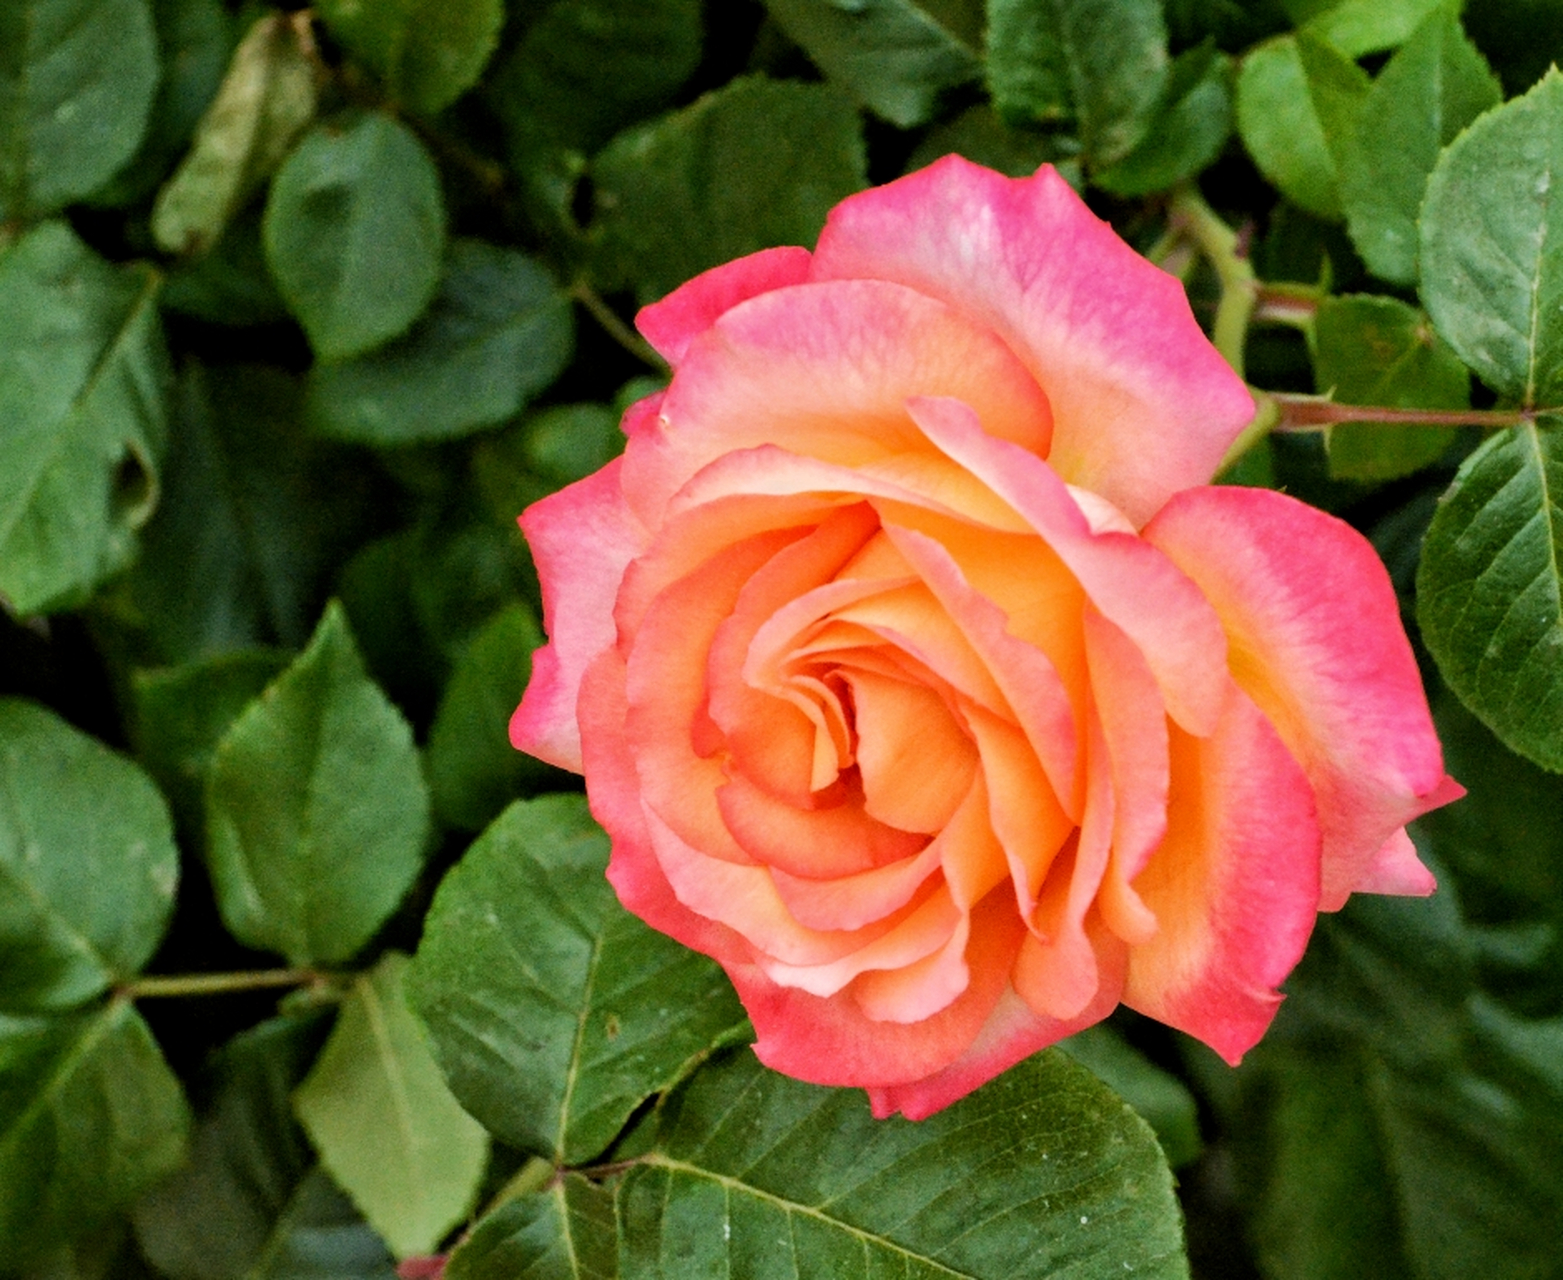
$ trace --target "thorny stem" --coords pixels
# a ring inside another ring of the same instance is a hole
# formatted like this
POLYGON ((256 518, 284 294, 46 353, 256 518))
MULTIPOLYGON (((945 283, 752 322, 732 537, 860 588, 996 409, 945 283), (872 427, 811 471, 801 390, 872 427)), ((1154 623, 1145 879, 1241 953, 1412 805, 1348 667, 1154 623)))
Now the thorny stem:
POLYGON ((332 985, 335 980, 332 976, 313 969, 293 968, 206 974, 145 976, 130 980, 117 988, 118 996, 132 1000, 145 998, 201 996, 243 991, 305 986, 321 988, 332 985))
POLYGON ((596 292, 585 279, 575 281, 570 291, 571 296, 583 306, 612 338, 627 351, 661 374, 669 373, 667 362, 641 337, 630 328, 596 292))
POLYGON ((1558 411, 1543 409, 1474 410, 1397 408, 1382 406, 1365 406, 1339 403, 1325 397, 1276 392, 1259 392, 1259 398, 1275 405, 1273 431, 1306 431, 1343 423, 1370 423, 1437 426, 1469 426, 1498 429, 1534 423, 1539 415, 1558 411))

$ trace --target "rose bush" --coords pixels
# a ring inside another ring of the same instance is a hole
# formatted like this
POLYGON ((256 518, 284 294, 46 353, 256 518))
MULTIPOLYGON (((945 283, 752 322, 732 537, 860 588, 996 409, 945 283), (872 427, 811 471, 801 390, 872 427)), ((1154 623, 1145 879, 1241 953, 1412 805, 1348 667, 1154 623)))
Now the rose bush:
POLYGON ((1390 581, 1369 544, 1342 522, 1275 492, 1207 485, 1253 408, 1250 395, 1196 326, 1179 283, 1135 255, 1051 169, 1014 181, 953 157, 836 207, 815 249, 768 250, 705 273, 639 315, 639 328, 675 369, 669 388, 628 411, 624 457, 522 516, 542 580, 548 634, 511 732, 517 746, 584 775, 592 809, 614 841, 609 876, 628 909, 725 966, 752 1016, 764 1062, 812 1082, 866 1087, 878 1114, 928 1115, 1032 1052, 1126 1005, 1195 1035, 1233 1062, 1264 1033, 1317 915, 1357 892, 1426 893, 1434 887, 1403 827, 1461 790, 1446 774, 1390 581))

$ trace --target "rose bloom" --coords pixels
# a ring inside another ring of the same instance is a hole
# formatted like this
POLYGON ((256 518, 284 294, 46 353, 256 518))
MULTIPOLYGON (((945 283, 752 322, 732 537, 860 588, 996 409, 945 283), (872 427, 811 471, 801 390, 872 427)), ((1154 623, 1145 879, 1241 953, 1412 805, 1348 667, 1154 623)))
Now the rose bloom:
POLYGON ((1319 910, 1336 910, 1353 891, 1426 895, 1434 887, 1403 827, 1462 791, 1447 775, 1389 578, 1368 542, 1342 522, 1276 492, 1207 484, 1255 407, 1247 390, 1197 328, 1179 282, 1136 256, 1051 168, 1014 181, 954 157, 838 205, 815 248, 766 250, 705 273, 639 314, 638 327, 675 370, 668 390, 629 409, 623 458, 530 508, 520 520, 537 559, 549 636, 511 730, 518 747, 584 775, 592 811, 612 837, 610 879, 628 910, 724 965, 753 1019, 761 1060, 805 1081, 866 1087, 876 1114, 926 1117, 1026 1056, 1125 1005, 1196 1036, 1234 1063, 1266 1030, 1319 910))

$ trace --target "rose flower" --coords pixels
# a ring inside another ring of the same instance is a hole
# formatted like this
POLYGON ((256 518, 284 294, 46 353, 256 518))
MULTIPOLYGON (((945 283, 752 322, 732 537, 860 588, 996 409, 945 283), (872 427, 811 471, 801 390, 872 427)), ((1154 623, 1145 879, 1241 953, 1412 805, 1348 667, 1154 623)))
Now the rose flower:
POLYGON ((763 1062, 811 1082, 865 1087, 877 1115, 927 1116, 1042 1047, 1104 1018, 1119 1002, 1194 1035, 1234 1062, 1267 1028, 1319 910, 1338 909, 1353 891, 1426 894, 1434 887, 1403 827, 1462 792, 1447 776, 1389 578, 1368 542, 1342 522, 1276 492, 1207 484, 1254 409, 1249 393, 1196 326, 1179 283, 1132 252, 1050 168, 1016 181, 953 157, 837 206, 815 248, 766 250, 705 273, 639 314, 638 327, 675 370, 669 388, 629 409, 623 458, 528 509, 521 521, 539 567, 549 639, 511 728, 518 747, 584 775, 592 811, 613 839, 609 878, 629 911, 724 965, 752 1017, 763 1062))

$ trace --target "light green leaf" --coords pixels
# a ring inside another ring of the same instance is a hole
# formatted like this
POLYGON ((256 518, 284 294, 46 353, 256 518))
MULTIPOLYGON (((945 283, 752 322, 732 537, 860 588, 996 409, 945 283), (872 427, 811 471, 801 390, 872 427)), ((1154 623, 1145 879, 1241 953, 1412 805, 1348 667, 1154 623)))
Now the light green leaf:
POLYGON ((280 163, 316 111, 315 66, 301 44, 299 24, 289 16, 274 12, 258 20, 238 46, 213 100, 198 124, 189 154, 159 193, 151 216, 154 240, 168 253, 198 255, 218 243, 231 220, 280 163))
POLYGON ((152 15, 147 0, 9 0, 0 7, 0 221, 35 219, 92 192, 132 158, 144 134, 159 78, 159 63, 152 15))
POLYGON ((182 1163, 189 1119, 183 1095, 144 1022, 127 1002, 115 1001, 93 1011, 60 1016, 17 1018, 0 1015, 0 1252, 10 1267, 101 1226, 182 1163))
POLYGON ((644 1099, 671 1086, 711 1049, 747 1025, 730 987, 714 963, 653 930, 620 908, 603 875, 609 843, 579 796, 552 796, 513 805, 483 834, 442 884, 428 917, 410 983, 412 1000, 431 1031, 440 1062, 463 1105, 504 1140, 574 1165, 601 1154, 644 1099))
POLYGON ((980 76, 981 5, 927 3, 917 0, 766 0, 766 7, 784 31, 804 49, 829 79, 841 85, 866 107, 897 126, 908 128, 930 121, 944 92, 980 76))
POLYGON ((479 241, 462 239, 453 244, 442 287, 429 311, 403 339, 346 363, 317 366, 311 373, 308 394, 309 413, 317 428, 330 436, 384 446, 457 437, 511 418, 557 377, 572 356, 574 337, 572 303, 545 268, 528 256, 479 241))
POLYGON ((1117 195, 1134 196, 1165 190, 1204 169, 1218 157, 1232 129, 1231 63, 1211 45, 1205 45, 1186 51, 1173 62, 1144 133, 1131 152, 1116 163, 1093 172, 1093 183, 1117 195))
POLYGON ((313 128, 286 160, 272 184, 262 225, 267 259, 281 291, 321 360, 340 360, 359 355, 406 331, 430 302, 438 286, 445 236, 443 201, 436 167, 417 138, 403 125, 382 114, 370 113, 313 128))
POLYGON ((1509 748, 1554 771, 1563 771, 1563 526, 1563 426, 1544 418, 1540 424, 1517 427, 1489 439, 1463 463, 1428 532, 1417 580, 1418 618, 1424 639, 1450 688, 1509 748))
POLYGON ((483 1219, 450 1255, 443 1280, 617 1280, 617 1241, 612 1190, 573 1173, 558 1179, 549 1189, 513 1199, 483 1219))
POLYGON ((1420 253, 1423 301, 1439 332, 1469 366, 1496 391, 1528 406, 1563 406, 1563 254, 1563 202, 1550 193, 1563 171, 1563 74, 1551 72, 1530 92, 1481 117, 1443 151, 1429 180, 1422 212, 1420 253))
POLYGON ((159 944, 172 909, 179 868, 168 809, 160 794, 140 768, 35 704, 17 699, 0 699, 0 1008, 16 1013, 60 1009, 84 1002, 139 971, 159 944))
POLYGON ((1373 274, 1396 284, 1413 285, 1417 280, 1418 218, 1428 179, 1441 151, 1474 119, 1501 101, 1501 87, 1474 46, 1465 38, 1452 8, 1437 9, 1385 67, 1364 99, 1362 114, 1373 126, 1356 130, 1341 154, 1341 195, 1352 241, 1373 274))
POLYGON ((1265 42, 1245 56, 1238 79, 1236 106, 1239 133, 1259 169, 1286 197, 1317 217, 1335 221, 1342 217, 1337 156, 1353 134, 1360 105, 1369 88, 1369 77, 1350 59, 1305 30, 1265 42))
MULTIPOLYGON (((1324 298, 1315 315, 1313 350, 1316 390, 1342 403, 1410 408, 1468 408, 1469 404, 1469 375, 1460 359, 1438 338, 1424 315, 1396 298, 1361 295, 1324 298)), ((1333 425, 1325 436, 1332 476, 1371 480, 1391 480, 1439 460, 1454 438, 1453 429, 1372 423, 1333 425)))
POLYGON ((1151 1125, 1171 1167, 1178 1168, 1198 1158, 1203 1148, 1198 1126, 1196 1100, 1179 1078, 1157 1066, 1105 1024, 1097 1024, 1060 1042, 1059 1049, 1088 1070, 1126 1101, 1151 1125))
POLYGON ((148 270, 116 271, 84 246, 62 222, 44 223, 0 255, 0 592, 22 614, 72 606, 135 554, 135 533, 156 507, 158 458, 164 444, 168 364, 154 303, 156 279, 148 270))
POLYGON ((1089 164, 1106 168, 1129 155, 1142 138, 1167 81, 1169 63, 1166 26, 1159 0, 988 0, 987 77, 994 105, 1003 116, 1017 123, 1075 119, 1089 164))
POLYGON ((829 209, 865 184, 865 153, 857 112, 841 91, 829 86, 750 78, 735 80, 687 108, 620 135, 600 154, 593 166, 600 250, 596 268, 606 289, 631 284, 645 302, 663 295, 702 270, 769 246, 814 244, 829 209))
POLYGON ((429 735, 426 760, 435 814, 446 825, 470 831, 481 830, 531 783, 549 777, 548 767, 510 745, 507 726, 530 677, 533 653, 545 641, 530 608, 520 602, 496 614, 474 637, 458 660, 439 704, 429 735))
POLYGON ((356 982, 342 1006, 338 1023, 312 1071, 294 1094, 294 1108, 328 1170, 398 1256, 430 1252, 471 1207, 486 1165, 489 1142, 483 1127, 463 1110, 447 1088, 403 989, 408 958, 392 951, 356 982))
POLYGON ((656 1149, 626 1174, 617 1192, 621 1276, 626 1280, 660 1277, 787 1275, 822 1280, 888 1275, 1012 1280, 1064 1276, 1101 1280, 1123 1276, 1188 1277, 1172 1179, 1148 1126, 1089 1073, 1055 1051, 1030 1058, 959 1102, 923 1121, 875 1120, 860 1092, 810 1086, 766 1070, 745 1050, 704 1069, 671 1102, 656 1149))
MULTIPOLYGON (((1417 28, 1435 11, 1448 5, 1451 0, 1338 0, 1310 18, 1307 29, 1352 59, 1394 48, 1406 42, 1417 28)), ((1306 4, 1307 10, 1312 14, 1319 6, 1306 4)), ((1295 9, 1301 7, 1294 4, 1287 7, 1295 9)))
POLYGON ((477 81, 495 48, 505 16, 502 0, 321 0, 319 16, 345 47, 378 75, 394 98, 419 113, 434 114, 452 103, 477 81))
POLYGON ((306 650, 229 728, 217 745, 207 782, 207 858, 225 924, 246 945, 282 953, 294 964, 341 963, 358 951, 393 911, 420 869, 428 828, 428 797, 408 725, 366 674, 340 606, 332 602, 306 650))

